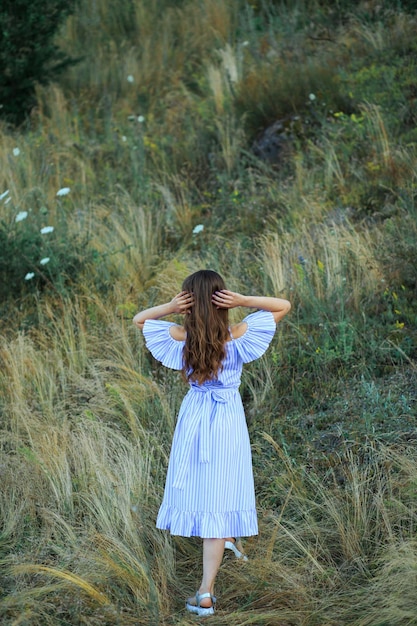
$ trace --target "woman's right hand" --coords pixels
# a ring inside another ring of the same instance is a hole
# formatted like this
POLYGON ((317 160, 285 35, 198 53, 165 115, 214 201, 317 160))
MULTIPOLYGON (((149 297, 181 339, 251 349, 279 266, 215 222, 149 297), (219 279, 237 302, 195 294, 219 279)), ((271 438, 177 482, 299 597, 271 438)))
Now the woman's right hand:
POLYGON ((227 290, 221 290, 214 293, 212 297, 212 303, 218 308, 226 309, 230 309, 245 305, 245 296, 238 293, 227 290))
POLYGON ((227 290, 222 290, 214 293, 212 297, 212 302, 217 308, 228 309, 240 306, 251 308, 256 308, 262 310, 271 312, 276 323, 280 321, 291 309, 291 305, 289 301, 281 298, 260 296, 252 296, 244 295, 227 290))

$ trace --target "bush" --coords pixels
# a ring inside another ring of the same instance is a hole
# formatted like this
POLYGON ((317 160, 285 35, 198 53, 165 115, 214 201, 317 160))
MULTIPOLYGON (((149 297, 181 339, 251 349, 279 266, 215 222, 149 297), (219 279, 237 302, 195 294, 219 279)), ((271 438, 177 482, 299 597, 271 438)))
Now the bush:
POLYGON ((17 299, 29 293, 38 293, 46 289, 53 289, 61 294, 65 293, 66 285, 74 281, 80 272, 93 257, 86 239, 69 232, 67 219, 63 216, 59 218, 56 226, 49 225, 47 208, 42 208, 38 211, 19 211, 9 224, 4 221, 0 221, 0 301, 5 302, 12 298, 17 299))
POLYGON ((3 0, 0 9, 0 114, 5 120, 14 124, 19 124, 23 122, 35 104, 35 92, 36 84, 47 84, 62 70, 77 61, 64 54, 54 43, 54 38, 59 28, 67 17, 74 9, 77 0, 40 0, 36 2, 29 0, 3 0))

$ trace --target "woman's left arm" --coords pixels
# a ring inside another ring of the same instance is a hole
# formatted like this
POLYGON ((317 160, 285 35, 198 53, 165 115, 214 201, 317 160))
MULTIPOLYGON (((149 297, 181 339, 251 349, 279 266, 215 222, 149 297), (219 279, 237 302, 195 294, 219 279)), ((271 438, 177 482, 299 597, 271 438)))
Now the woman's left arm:
POLYGON ((185 291, 182 291, 173 298, 170 302, 152 307, 137 313, 133 318, 133 322, 138 328, 143 329, 145 321, 151 319, 156 320, 171 314, 185 314, 193 304, 193 295, 185 291))

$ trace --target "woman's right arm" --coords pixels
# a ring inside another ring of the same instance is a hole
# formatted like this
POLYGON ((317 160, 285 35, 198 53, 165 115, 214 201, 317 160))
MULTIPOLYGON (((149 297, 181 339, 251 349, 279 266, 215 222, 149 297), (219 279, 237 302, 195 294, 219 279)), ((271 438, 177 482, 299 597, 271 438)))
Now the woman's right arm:
POLYGON ((288 300, 274 297, 254 296, 247 296, 227 290, 221 290, 213 294, 212 301, 218 308, 225 308, 229 309, 241 306, 251 308, 255 308, 271 312, 277 324, 291 309, 291 305, 288 300))

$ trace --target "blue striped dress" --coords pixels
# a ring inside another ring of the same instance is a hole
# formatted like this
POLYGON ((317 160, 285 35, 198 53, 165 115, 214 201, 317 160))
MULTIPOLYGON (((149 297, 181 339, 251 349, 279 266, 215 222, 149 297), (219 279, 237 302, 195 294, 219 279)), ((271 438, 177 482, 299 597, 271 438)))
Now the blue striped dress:
MULTIPOLYGON (((192 383, 181 404, 173 439, 167 474, 163 501, 156 522, 157 528, 170 530, 171 534, 187 537, 196 536, 204 538, 224 538, 256 535, 258 531, 250 444, 244 411, 239 389, 243 364, 261 357, 268 347, 275 333, 276 326, 272 313, 265 311, 258 311, 246 316, 247 329, 241 337, 228 341, 226 345, 226 356, 217 380, 200 385, 192 383)), ((167 367, 180 370, 182 366, 184 341, 177 341, 171 337, 170 328, 174 323, 161 320, 146 320, 143 330, 146 345, 154 357, 167 367)))

